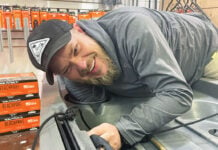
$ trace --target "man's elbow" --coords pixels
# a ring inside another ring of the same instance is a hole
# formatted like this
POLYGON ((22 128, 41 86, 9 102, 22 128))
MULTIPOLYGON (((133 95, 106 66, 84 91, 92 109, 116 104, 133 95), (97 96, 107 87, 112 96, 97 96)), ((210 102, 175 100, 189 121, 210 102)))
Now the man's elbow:
POLYGON ((183 107, 183 113, 184 113, 191 109, 192 105, 193 98, 193 94, 192 90, 182 90, 180 94, 178 95, 180 95, 180 99, 182 99, 180 102, 180 103, 183 107))

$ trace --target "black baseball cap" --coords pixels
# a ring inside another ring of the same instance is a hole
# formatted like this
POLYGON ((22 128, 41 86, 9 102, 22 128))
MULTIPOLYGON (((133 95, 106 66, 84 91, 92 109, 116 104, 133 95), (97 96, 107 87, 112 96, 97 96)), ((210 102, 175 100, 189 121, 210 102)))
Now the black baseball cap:
POLYGON ((49 64, 52 58, 58 50, 59 50, 67 44, 71 39, 71 35, 70 30, 74 27, 66 22, 60 20, 54 19, 53 20, 49 20, 40 24, 40 25, 33 30, 33 31, 29 36, 27 42, 27 48, 30 60, 35 67, 45 72, 46 72, 46 77, 49 84, 52 85, 54 84, 54 79, 53 74, 49 69, 49 64))

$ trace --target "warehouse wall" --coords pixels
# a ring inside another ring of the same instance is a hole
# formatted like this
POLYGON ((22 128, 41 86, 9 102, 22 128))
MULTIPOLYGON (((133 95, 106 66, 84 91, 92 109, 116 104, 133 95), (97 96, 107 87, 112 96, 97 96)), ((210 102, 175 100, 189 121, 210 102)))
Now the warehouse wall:
MULTIPOLYGON (((196 0, 197 2, 197 3, 206 14, 218 28, 218 0, 196 0)), ((171 3, 171 0, 160 0, 160 6, 162 6, 162 3, 163 5, 163 10, 167 10, 166 9, 168 5, 170 1, 171 3), (163 4, 163 1, 165 3, 163 4)), ((170 4, 171 8, 177 3, 177 0, 173 0, 171 6, 170 4)), ((181 4, 183 1, 184 0, 181 0, 181 4)))
POLYGON ((199 5, 200 5, 203 10, 213 22, 218 28, 218 0, 198 0, 199 5))
POLYGON ((16 4, 21 6, 36 7, 34 6, 41 7, 60 8, 80 9, 110 9, 110 5, 116 4, 118 7, 127 6, 133 6, 148 7, 156 9, 158 9, 159 8, 155 6, 157 5, 158 7, 160 0, 1 0, 0 3, 0 5, 7 5, 11 6, 12 5, 16 5, 16 4))
POLYGON ((10 5, 8 6, 16 5, 16 4, 21 6, 36 7, 43 7, 58 8, 62 8, 79 9, 77 8, 84 9, 96 9, 100 7, 101 1, 101 0, 71 0, 66 1, 62 0, 47 0, 49 1, 43 0, 1 0, 0 3, 0 5, 10 5))

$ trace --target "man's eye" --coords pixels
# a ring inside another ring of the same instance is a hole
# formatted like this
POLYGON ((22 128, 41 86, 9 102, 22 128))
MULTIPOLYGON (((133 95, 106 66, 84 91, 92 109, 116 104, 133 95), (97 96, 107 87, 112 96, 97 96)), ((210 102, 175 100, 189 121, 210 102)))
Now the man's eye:
POLYGON ((68 67, 66 72, 67 74, 70 70, 70 67, 68 67))
POLYGON ((78 53, 78 49, 76 48, 75 47, 73 52, 74 56, 76 56, 78 53))
POLYGON ((71 65, 69 65, 64 72, 64 74, 65 74, 69 73, 71 69, 71 65))

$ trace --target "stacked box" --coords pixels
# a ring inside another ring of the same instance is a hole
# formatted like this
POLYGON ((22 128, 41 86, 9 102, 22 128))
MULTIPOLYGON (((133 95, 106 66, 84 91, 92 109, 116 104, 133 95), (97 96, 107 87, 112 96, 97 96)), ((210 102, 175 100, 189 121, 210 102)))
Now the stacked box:
POLYGON ((36 76, 32 73, 20 73, 16 74, 1 74, 0 77, 0 135, 10 134, 12 133, 16 133, 29 130, 34 130, 38 128, 40 124, 40 100, 39 95, 38 82, 36 76))

